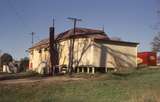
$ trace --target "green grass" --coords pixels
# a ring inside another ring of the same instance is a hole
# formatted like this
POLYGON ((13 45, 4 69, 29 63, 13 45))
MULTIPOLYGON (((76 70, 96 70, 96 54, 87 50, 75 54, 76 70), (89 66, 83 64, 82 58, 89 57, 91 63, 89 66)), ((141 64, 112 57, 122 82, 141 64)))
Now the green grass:
MULTIPOLYGON (((124 72, 113 73, 101 74, 103 75, 97 74, 93 76, 85 76, 85 80, 74 81, 56 82, 41 83, 41 82, 26 84, 3 85, 0 85, 0 102, 160 102, 160 70, 150 70, 145 69, 141 70, 132 70, 124 72)), ((82 78, 85 75, 81 75, 82 78)))

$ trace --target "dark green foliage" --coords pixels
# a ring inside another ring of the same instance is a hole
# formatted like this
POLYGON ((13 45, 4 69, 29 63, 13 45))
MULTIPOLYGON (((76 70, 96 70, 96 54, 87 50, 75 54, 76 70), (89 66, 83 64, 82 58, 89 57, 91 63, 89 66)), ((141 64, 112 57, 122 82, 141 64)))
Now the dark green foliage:
POLYGON ((1 61, 2 66, 3 65, 8 65, 11 61, 12 63, 13 59, 11 55, 7 53, 5 53, 0 57, 1 61))
POLYGON ((26 57, 20 60, 19 71, 22 72, 27 70, 29 66, 29 59, 30 58, 26 57))

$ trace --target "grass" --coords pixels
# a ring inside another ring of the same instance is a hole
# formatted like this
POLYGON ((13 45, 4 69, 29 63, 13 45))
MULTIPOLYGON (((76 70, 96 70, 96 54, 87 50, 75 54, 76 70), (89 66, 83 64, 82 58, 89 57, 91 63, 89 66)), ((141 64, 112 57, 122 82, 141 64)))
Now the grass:
POLYGON ((125 72, 109 73, 100 75, 100 74, 93 75, 91 76, 87 75, 87 78, 85 75, 76 75, 73 77, 84 77, 87 80, 69 81, 52 82, 44 83, 38 82, 34 83, 26 84, 0 85, 0 102, 160 102, 160 70, 156 69, 152 70, 143 69, 141 70, 130 70, 125 72))

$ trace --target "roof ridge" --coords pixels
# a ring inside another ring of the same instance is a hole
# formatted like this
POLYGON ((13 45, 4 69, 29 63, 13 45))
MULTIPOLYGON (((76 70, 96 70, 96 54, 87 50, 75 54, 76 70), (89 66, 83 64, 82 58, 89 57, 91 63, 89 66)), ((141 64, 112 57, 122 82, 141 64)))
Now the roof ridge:
MULTIPOLYGON (((78 37, 92 37, 104 39, 105 37, 105 39, 109 39, 109 38, 105 32, 101 30, 94 29, 88 28, 76 27, 76 32, 78 33, 74 34, 78 37)), ((69 38, 69 37, 73 36, 73 32, 74 28, 72 28, 70 29, 65 31, 58 34, 56 34, 55 39, 56 40, 58 41, 69 38)), ((32 47, 35 47, 40 45, 45 44, 49 42, 49 37, 44 39, 43 39, 33 45, 32 47)))

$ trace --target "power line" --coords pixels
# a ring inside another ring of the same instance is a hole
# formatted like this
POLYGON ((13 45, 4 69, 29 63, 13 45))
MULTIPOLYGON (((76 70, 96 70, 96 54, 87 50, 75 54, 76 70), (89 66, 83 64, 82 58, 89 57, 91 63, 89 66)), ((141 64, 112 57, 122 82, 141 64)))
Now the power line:
MULTIPOLYGON (((22 17, 20 12, 17 10, 16 6, 14 6, 13 2, 11 0, 7 0, 8 2, 8 4, 11 10, 14 11, 15 14, 18 19, 25 28, 29 28, 29 27, 25 22, 22 17)), ((31 42, 33 47, 34 41, 34 37, 35 33, 33 31, 31 34, 32 38, 32 41, 31 42)))
POLYGON ((29 27, 25 22, 22 17, 20 12, 17 10, 16 6, 14 6, 14 3, 13 5, 12 0, 7 0, 8 2, 8 4, 12 11, 14 11, 14 12, 18 19, 24 27, 29 27))

